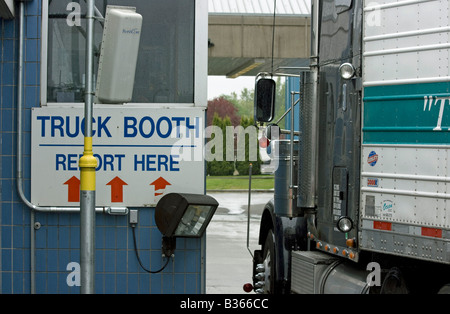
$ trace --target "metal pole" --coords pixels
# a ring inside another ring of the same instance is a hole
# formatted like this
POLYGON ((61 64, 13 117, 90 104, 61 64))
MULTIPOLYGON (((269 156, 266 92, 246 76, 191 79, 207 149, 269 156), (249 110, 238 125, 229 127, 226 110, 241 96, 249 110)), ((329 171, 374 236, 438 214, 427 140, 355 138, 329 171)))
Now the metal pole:
POLYGON ((253 255, 249 247, 250 228, 250 218, 251 200, 251 190, 252 182, 251 184, 252 178, 252 163, 250 163, 249 168, 249 185, 248 200, 248 204, 247 223, 247 248, 250 253, 253 259, 253 255))
POLYGON ((79 163, 80 169, 80 210, 81 220, 80 231, 81 289, 81 294, 93 294, 95 290, 95 178, 95 170, 97 166, 97 159, 93 156, 92 145, 93 88, 93 50, 94 12, 95 0, 87 0, 87 12, 86 16, 87 26, 86 54, 85 89, 85 118, 84 151, 79 163))

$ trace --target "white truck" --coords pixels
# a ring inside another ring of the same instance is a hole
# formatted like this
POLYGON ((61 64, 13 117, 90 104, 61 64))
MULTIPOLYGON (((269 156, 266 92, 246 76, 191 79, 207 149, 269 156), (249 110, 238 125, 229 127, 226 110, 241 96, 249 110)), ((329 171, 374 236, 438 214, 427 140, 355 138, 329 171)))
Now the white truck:
MULTIPOLYGON (((266 205, 261 219, 259 241, 261 249, 254 252, 253 285, 256 293, 450 293, 450 107, 450 4, 448 0, 312 0, 311 67, 300 74, 300 116, 295 118, 299 124, 299 132, 288 140, 272 140, 271 145, 277 145, 280 163, 275 173, 275 198, 266 205)), ((255 110, 257 121, 270 122, 274 103, 270 94, 271 79, 261 77, 256 83, 255 110)))

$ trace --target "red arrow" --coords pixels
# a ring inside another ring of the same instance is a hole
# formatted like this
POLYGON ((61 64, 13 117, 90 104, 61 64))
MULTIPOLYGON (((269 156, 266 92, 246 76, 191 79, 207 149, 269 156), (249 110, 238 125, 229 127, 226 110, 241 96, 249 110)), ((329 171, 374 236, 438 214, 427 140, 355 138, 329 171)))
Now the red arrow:
POLYGON ((110 185, 111 187, 111 202, 114 202, 119 203, 123 202, 123 186, 128 184, 116 176, 115 178, 105 185, 110 185))
POLYGON ((64 185, 68 185, 68 202, 80 202, 80 180, 76 177, 74 176, 64 183, 64 185))
POLYGON ((163 178, 161 177, 159 178, 150 184, 151 185, 152 185, 155 187, 155 196, 158 196, 163 194, 163 192, 160 193, 156 192, 156 191, 163 190, 167 187, 165 186, 172 185, 163 178))

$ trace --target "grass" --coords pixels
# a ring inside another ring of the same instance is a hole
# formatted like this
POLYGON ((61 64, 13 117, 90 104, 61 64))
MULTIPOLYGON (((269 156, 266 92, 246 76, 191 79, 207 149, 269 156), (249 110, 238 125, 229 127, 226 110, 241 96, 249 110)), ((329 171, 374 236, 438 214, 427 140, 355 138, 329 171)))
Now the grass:
MULTIPOLYGON (((208 176, 206 179, 207 190, 248 190, 249 186, 249 180, 248 176, 208 176)), ((252 177, 252 190, 263 189, 269 190, 274 188, 274 180, 273 176, 263 175, 256 175, 252 177)))

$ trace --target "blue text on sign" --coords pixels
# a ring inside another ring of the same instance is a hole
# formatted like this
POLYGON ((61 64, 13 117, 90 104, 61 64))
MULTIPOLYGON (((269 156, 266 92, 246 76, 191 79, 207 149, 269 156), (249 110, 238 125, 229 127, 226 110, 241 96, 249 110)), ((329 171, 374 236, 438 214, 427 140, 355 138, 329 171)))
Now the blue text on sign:
MULTIPOLYGON (((195 138, 200 138, 200 117, 191 118, 189 117, 170 117, 164 116, 157 118, 153 118, 149 116, 138 117, 125 116, 123 119, 123 138, 133 138, 140 137, 146 139, 156 136, 163 139, 170 137, 180 138, 184 137, 189 138, 192 130, 195 134, 195 138)), ((47 137, 58 138, 75 138, 79 136, 84 136, 85 126, 85 119, 78 116, 49 116, 37 116, 36 118, 40 125, 40 136, 43 138, 47 137)), ((93 135, 99 138, 104 137, 112 138, 112 134, 107 124, 112 124, 110 116, 103 117, 99 116, 93 119, 93 135)), ((108 125, 111 127, 121 127, 108 125)))

